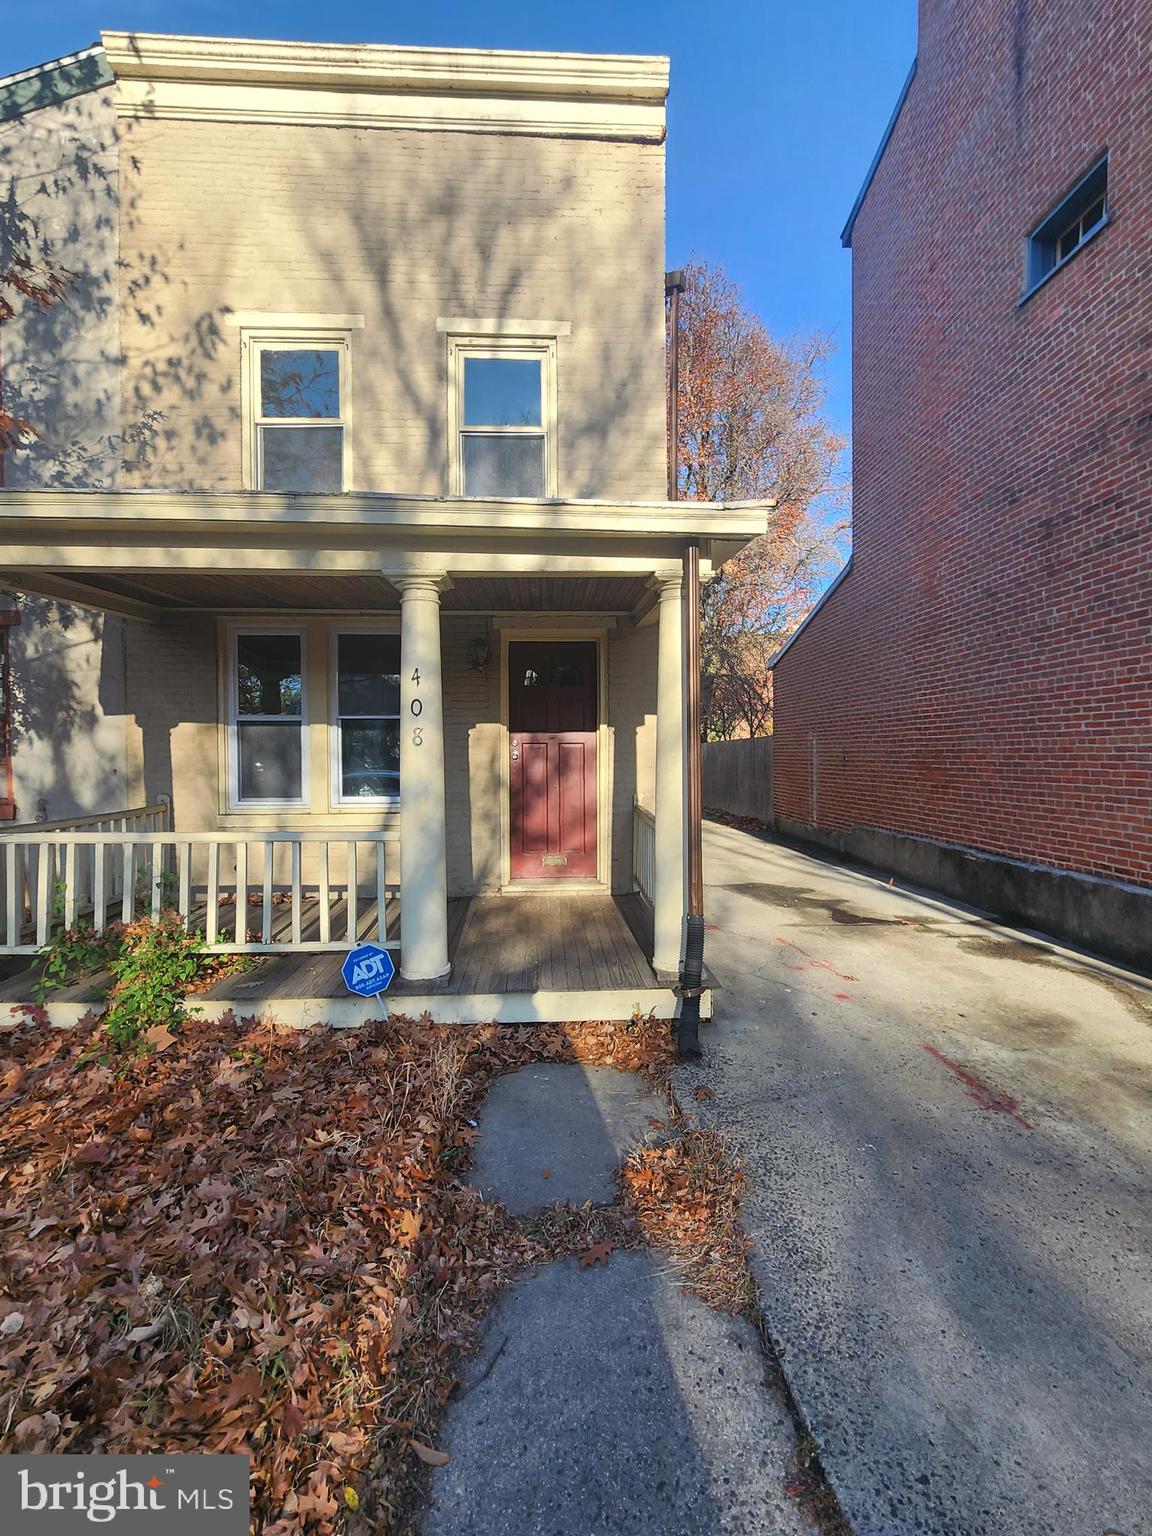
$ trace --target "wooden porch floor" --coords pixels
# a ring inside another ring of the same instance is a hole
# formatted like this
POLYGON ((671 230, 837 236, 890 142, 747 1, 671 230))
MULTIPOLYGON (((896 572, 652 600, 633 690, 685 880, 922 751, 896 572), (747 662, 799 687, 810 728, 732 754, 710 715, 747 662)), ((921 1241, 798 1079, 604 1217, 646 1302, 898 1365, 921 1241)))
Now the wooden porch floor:
MULTIPOLYGON (((453 970, 443 982, 406 982, 398 975, 389 990, 389 998, 437 993, 448 995, 650 989, 659 985, 647 958, 651 943, 650 922, 644 902, 637 896, 612 897, 601 893, 566 895, 549 893, 488 895, 449 901, 449 956, 453 970)), ((224 979, 206 998, 221 996, 240 999, 341 998, 348 995, 340 973, 343 954, 310 954, 261 957, 252 971, 224 979)))
MULTIPOLYGON (((650 913, 639 895, 614 897, 600 893, 566 895, 548 892, 455 899, 449 902, 449 952, 453 971, 443 982, 406 982, 398 975, 389 991, 389 997, 441 993, 449 995, 649 989, 659 985, 648 961, 652 941, 650 913)), ((250 970, 224 979, 203 998, 342 998, 348 996, 340 972, 345 951, 289 953, 258 956, 250 970)), ((31 1001, 37 968, 13 957, 7 978, 0 981, 0 1002, 31 1001)), ((104 973, 52 994, 56 1002, 96 1003, 104 998, 110 980, 104 973)), ((362 903, 357 928, 362 939, 375 932, 375 903, 362 903)), ((306 908, 302 928, 306 940, 318 936, 315 902, 306 908)), ((343 902, 337 902, 332 915, 332 935, 338 935, 345 922, 343 902)), ((233 928, 235 919, 230 909, 221 909, 221 927, 233 928)), ((279 911, 273 930, 279 937, 288 921, 279 911)), ((260 910, 250 909, 249 925, 258 931, 260 910)), ((389 911, 389 930, 396 933, 398 914, 389 911)), ((203 908, 193 912, 193 923, 203 922, 203 908)))

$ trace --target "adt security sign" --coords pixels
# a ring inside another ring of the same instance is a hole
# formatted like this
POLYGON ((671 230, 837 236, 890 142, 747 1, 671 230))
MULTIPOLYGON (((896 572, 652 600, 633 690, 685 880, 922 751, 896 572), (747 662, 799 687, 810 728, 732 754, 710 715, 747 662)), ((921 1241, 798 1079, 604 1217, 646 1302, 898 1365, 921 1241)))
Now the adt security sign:
POLYGON ((395 966, 389 951, 379 945, 366 944, 353 949, 342 964, 342 975, 349 992, 366 997, 377 996, 388 988, 395 975, 395 966))

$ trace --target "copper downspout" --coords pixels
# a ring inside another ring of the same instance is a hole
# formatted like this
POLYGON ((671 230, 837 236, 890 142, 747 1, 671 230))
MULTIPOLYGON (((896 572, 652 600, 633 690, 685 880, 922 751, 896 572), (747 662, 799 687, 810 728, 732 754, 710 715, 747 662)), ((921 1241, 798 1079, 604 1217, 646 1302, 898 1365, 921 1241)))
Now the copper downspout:
MULTIPOLYGON (((687 883, 687 908, 679 990, 681 1001, 676 1033, 678 1053, 682 1060, 702 1055, 699 1040, 700 999, 703 987, 704 918, 703 914, 700 620, 699 542, 692 538, 685 547, 683 557, 683 613, 685 688, 687 883)), ((665 292, 670 304, 669 324, 668 499, 679 500, 678 465, 679 425, 679 297, 685 286, 681 270, 665 274, 665 292)))

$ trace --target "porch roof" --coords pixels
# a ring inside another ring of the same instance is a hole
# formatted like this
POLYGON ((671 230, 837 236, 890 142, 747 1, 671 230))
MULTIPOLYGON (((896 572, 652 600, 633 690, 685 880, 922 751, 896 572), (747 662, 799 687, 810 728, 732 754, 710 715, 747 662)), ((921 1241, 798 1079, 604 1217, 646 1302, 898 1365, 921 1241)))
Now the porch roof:
POLYGON ((774 503, 641 502, 580 499, 493 499, 353 493, 336 496, 295 496, 257 492, 77 491, 0 490, 0 545, 5 551, 0 580, 18 589, 151 621, 176 608, 382 610, 399 606, 389 577, 436 572, 452 577, 443 607, 463 612, 536 609, 632 612, 644 603, 649 578, 679 561, 686 539, 699 539, 704 575, 764 531, 774 503))
POLYGON ((719 502, 618 500, 581 498, 488 498, 360 492, 333 495, 292 495, 261 491, 76 490, 6 489, 0 492, 0 527, 50 523, 61 528, 121 527, 125 524, 194 530, 242 527, 288 529, 327 527, 430 532, 546 535, 564 532, 613 537, 698 537, 748 540, 765 531, 765 517, 777 504, 772 500, 719 502))

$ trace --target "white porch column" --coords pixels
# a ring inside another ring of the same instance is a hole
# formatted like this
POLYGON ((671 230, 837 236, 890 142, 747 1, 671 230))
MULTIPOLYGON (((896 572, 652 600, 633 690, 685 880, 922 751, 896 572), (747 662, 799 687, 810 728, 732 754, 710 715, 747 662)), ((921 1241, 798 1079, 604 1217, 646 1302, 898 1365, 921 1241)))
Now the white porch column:
POLYGON ((450 969, 447 933, 445 794, 440 622, 440 592, 444 578, 433 575, 393 577, 401 595, 400 849, 401 861, 401 974, 407 980, 430 980, 446 975, 450 969))
POLYGON ((682 580, 679 570, 658 577, 659 587, 654 869, 654 941, 653 968, 659 972, 679 972, 685 900, 686 858, 684 810, 684 678, 682 580))

